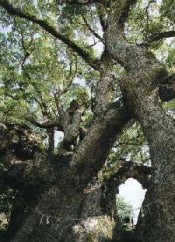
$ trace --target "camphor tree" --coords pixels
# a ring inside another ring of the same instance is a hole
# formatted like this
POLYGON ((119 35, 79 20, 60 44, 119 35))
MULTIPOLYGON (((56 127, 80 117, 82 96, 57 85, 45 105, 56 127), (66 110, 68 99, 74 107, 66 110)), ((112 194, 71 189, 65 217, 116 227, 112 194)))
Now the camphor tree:
POLYGON ((174 25, 174 1, 164 0, 160 1, 122 0, 100 1, 69 0, 57 1, 18 1, 0 0, 2 33, 0 37, 2 42, 1 55, 1 101, 2 106, 0 142, 3 196, 7 197, 10 188, 13 192, 6 241, 32 241, 122 241, 120 234, 121 230, 116 211, 116 194, 119 185, 129 177, 139 180, 143 187, 148 189, 134 234, 134 241, 174 241, 175 231, 174 187, 175 183, 175 129, 173 117, 165 108, 173 107, 173 103, 164 105, 163 102, 168 102, 174 98, 173 50, 174 40, 169 38, 175 36, 174 25), (56 130, 64 133, 64 137, 58 148, 54 150, 54 135, 56 130), (48 146, 44 146, 44 135, 48 136, 48 146), (145 165, 147 160, 151 161, 151 168, 145 165), (97 46, 100 42, 101 51, 97 51, 97 46), (86 87, 80 87, 84 81, 86 87), (145 152, 149 146, 149 155, 145 152), (76 79, 81 85, 76 84, 76 79))

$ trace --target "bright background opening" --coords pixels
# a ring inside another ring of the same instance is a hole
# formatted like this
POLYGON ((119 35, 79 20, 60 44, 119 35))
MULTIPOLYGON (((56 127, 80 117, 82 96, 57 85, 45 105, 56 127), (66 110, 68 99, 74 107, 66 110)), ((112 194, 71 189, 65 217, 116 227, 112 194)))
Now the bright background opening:
POLYGON ((125 183, 120 185, 119 188, 119 193, 118 195, 123 197, 125 201, 131 204, 133 208, 133 220, 134 224, 136 224, 138 219, 138 217, 142 203, 144 199, 147 189, 143 189, 140 183, 136 180, 132 178, 128 178, 125 183))

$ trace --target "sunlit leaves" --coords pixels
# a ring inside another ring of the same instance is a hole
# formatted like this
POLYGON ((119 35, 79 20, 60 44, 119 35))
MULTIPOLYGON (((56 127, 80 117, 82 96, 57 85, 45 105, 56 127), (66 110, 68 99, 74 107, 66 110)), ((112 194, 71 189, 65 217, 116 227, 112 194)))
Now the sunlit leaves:
POLYGON ((26 122, 25 117, 31 116, 35 119, 39 120, 46 117, 52 119, 59 116, 59 108, 63 108, 65 111, 69 106, 71 100, 76 99, 80 105, 88 102, 89 97, 85 88, 80 88, 80 84, 74 86, 73 82, 75 78, 86 73, 86 66, 81 63, 80 67, 80 59, 69 49, 53 38, 42 31, 38 26, 28 23, 24 20, 17 18, 11 28, 13 30, 1 35, 1 41, 4 45, 1 52, 1 64, 3 67, 1 71, 1 81, 2 85, 1 90, 2 103, 1 108, 9 122, 26 122))

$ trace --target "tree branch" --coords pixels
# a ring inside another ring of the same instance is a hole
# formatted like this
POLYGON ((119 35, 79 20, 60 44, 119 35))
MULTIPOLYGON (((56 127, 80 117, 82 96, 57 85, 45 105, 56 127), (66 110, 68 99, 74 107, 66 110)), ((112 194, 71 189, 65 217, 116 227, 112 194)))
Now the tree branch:
POLYGON ((45 21, 41 19, 39 19, 35 16, 24 12, 20 10, 22 9, 16 8, 10 4, 8 0, 0 0, 0 6, 7 11, 10 15, 19 17, 30 21, 40 26, 41 27, 46 31, 56 38, 60 40, 66 45, 78 54, 84 61, 90 65, 93 69, 98 70, 100 65, 100 61, 97 59, 95 59, 87 52, 71 40, 69 39, 65 36, 59 33, 55 28, 45 21))
POLYGON ((88 22, 83 14, 82 15, 83 20, 87 27, 90 32, 98 39, 103 43, 104 43, 104 39, 97 33, 93 30, 88 22))
POLYGON ((63 131, 63 129, 62 125, 61 125, 59 120, 50 121, 49 119, 48 121, 41 123, 43 122, 39 122, 34 119, 31 117, 26 117, 26 120, 30 122, 32 124, 40 128, 47 129, 52 128, 56 128, 60 131, 63 131))
POLYGON ((128 17, 130 8, 132 6, 138 1, 136 0, 121 0, 117 1, 111 1, 111 5, 112 9, 114 9, 114 7, 117 12, 117 14, 115 14, 116 20, 115 18, 116 23, 119 28, 120 30, 120 28, 124 28, 124 24, 128 17))
POLYGON ((161 40, 167 38, 175 37, 175 31, 166 31, 168 32, 155 33, 148 37, 148 39, 146 43, 144 43, 148 45, 151 44, 153 42, 161 40))
POLYGON ((83 6, 90 5, 94 3, 100 2, 100 0, 93 0, 95 1, 91 0, 57 0, 57 2, 59 5, 66 4, 64 3, 69 4, 83 6))
POLYGON ((98 15, 100 22, 102 28, 104 32, 105 32, 107 25, 107 21, 105 17, 106 13, 105 8, 106 7, 100 4, 98 4, 97 7, 98 15))

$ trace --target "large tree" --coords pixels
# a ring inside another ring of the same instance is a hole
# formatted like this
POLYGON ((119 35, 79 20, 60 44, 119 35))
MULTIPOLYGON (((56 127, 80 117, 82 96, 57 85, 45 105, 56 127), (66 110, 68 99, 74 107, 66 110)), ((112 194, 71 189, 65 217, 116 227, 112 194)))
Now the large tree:
POLYGON ((174 99, 173 48, 173 40, 164 41, 168 38, 175 36, 174 25, 174 3, 166 0, 161 2, 132 0, 90 1, 79 0, 49 1, 32 1, 34 2, 0 0, 1 14, 1 25, 6 27, 1 36, 1 40, 4 44, 1 56, 1 98, 3 114, 1 123, 0 149, 3 162, 2 180, 5 191, 10 187, 14 191, 7 240, 12 241, 106 241, 122 241, 120 224, 116 211, 116 194, 118 186, 129 177, 134 177, 148 190, 146 196, 135 232, 134 241, 173 241, 175 236, 175 210, 173 205, 174 197, 175 174, 174 167, 175 135, 174 121, 162 102, 174 99), (64 132, 64 137, 57 150, 54 150, 54 130, 64 132), (126 159, 127 155, 140 161, 143 157, 140 150, 144 150, 147 144, 149 148, 149 155, 145 152, 142 164, 126 159), (121 142, 139 140, 139 151, 134 147, 135 141, 130 149, 127 145, 121 147, 121 142), (43 146, 43 133, 48 137, 48 145, 43 146), (148 158, 151 162, 151 168, 143 164, 148 158), (101 46, 100 52, 94 50, 99 42, 101 46), (82 82, 87 83, 83 89, 82 82), (75 84, 76 79, 81 85, 75 84), (133 133, 139 134, 132 138, 133 133))

